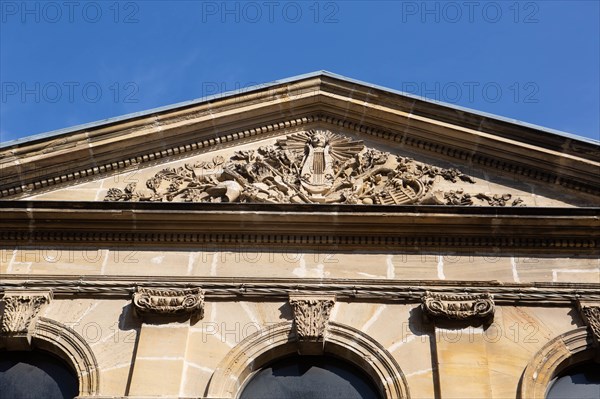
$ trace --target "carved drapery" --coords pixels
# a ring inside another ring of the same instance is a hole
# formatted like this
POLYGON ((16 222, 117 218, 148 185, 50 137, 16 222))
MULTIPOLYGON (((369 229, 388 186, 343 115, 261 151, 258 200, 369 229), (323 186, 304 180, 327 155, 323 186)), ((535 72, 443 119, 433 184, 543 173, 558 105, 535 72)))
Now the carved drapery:
POLYGON ((181 289, 168 289, 138 288, 133 297, 133 303, 135 311, 138 316, 153 315, 179 316, 184 315, 195 316, 201 319, 204 314, 204 292, 201 288, 181 289))
POLYGON ((25 335, 27 334, 32 321, 37 315, 43 306, 49 303, 52 297, 52 291, 44 292, 19 291, 6 291, 3 298, 4 306, 1 327, 1 333, 9 335, 25 335))
POLYGON ((137 187, 136 183, 130 183, 124 189, 110 188, 105 196, 104 201, 140 201, 310 203, 372 204, 389 205, 416 204, 512 206, 521 206, 522 200, 518 197, 511 202, 512 194, 466 193, 462 187, 448 191, 436 188, 436 179, 441 179, 455 183, 474 184, 474 179, 456 169, 445 169, 418 162, 412 159, 365 147, 362 141, 354 140, 327 130, 311 130, 288 135, 272 145, 236 152, 227 160, 221 156, 216 156, 209 162, 191 162, 177 168, 164 169, 146 181, 145 188, 137 187))
POLYGON ((589 329, 592 334, 594 341, 594 346, 600 350, 600 302, 593 302, 579 301, 578 304, 579 309, 584 322, 589 329))
POLYGON ((482 294, 453 294, 426 292, 422 299, 422 307, 426 315, 431 318, 439 318, 453 320, 467 320, 488 319, 494 316, 494 304, 492 296, 486 293, 482 294))
POLYGON ((297 338, 301 342, 322 342, 328 325, 330 313, 335 303, 335 296, 298 295, 290 295, 289 302, 292 307, 294 315, 294 324, 297 338))

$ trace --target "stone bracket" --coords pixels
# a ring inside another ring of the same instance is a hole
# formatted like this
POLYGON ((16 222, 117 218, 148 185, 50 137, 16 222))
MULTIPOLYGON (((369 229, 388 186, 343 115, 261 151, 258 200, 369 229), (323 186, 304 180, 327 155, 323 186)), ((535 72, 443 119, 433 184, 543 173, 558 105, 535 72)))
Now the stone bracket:
POLYGON ((495 307, 492 295, 488 293, 478 294, 435 293, 427 291, 422 298, 422 302, 421 306, 425 315, 429 318, 435 319, 450 320, 466 321, 470 322, 475 321, 489 321, 493 318, 495 307))
POLYGON ((578 301, 578 307, 582 318, 586 326, 587 326, 593 337, 593 342, 595 347, 600 351, 600 302, 578 301))
POLYGON ((298 344, 298 349, 301 354, 317 354, 322 353, 331 310, 335 303, 335 295, 294 294, 289 294, 289 302, 292 307, 294 316, 293 326, 298 344))
POLYGON ((5 344, 10 346, 15 350, 25 350, 29 348, 31 344, 31 332, 35 320, 41 309, 51 301, 53 294, 51 290, 45 291, 37 291, 29 289, 29 290, 6 290, 2 299, 3 305, 2 320, 0 328, 0 337, 7 341, 5 344))
POLYGON ((188 317, 195 317, 198 319, 202 319, 204 315, 204 291, 200 288, 172 289, 163 289, 138 287, 133 295, 132 301, 135 315, 139 317, 155 316, 188 317))

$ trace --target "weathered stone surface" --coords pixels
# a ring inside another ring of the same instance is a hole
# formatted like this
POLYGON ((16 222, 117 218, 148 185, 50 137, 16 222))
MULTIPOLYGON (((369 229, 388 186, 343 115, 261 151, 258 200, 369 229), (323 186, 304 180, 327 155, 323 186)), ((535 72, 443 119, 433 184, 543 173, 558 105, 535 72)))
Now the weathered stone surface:
POLYGON ((52 291, 40 292, 20 290, 5 291, 2 298, 3 308, 2 318, 0 328, 0 333, 7 335, 27 335, 31 324, 43 307, 49 303, 52 298, 52 291))
POLYGON ((200 288, 189 288, 185 289, 169 288, 152 288, 138 287, 133 296, 132 304, 134 308, 134 312, 138 317, 161 316, 185 316, 196 317, 202 320, 204 313, 204 291, 200 288))
POLYGON ((488 320, 493 318, 495 308, 492 296, 488 293, 478 294, 461 294, 438 292, 426 292, 422 299, 422 308, 426 317, 436 320, 448 320, 467 321, 488 320))
POLYGON ((543 361, 548 344, 565 364, 597 354, 597 304, 600 299, 599 237, 597 230, 600 178, 597 174, 599 147, 593 143, 434 104, 321 73, 270 88, 189 105, 0 150, 0 198, 18 200, 3 204, 1 223, 0 286, 2 320, 0 351, 17 349, 13 335, 28 335, 27 349, 50 351, 68 362, 74 360, 84 396, 117 397, 207 397, 234 398, 257 369, 281 357, 309 354, 334 355, 364 369, 387 398, 491 398, 515 397, 532 361, 544 366, 536 376, 550 377, 559 370, 543 361), (33 299, 40 290, 55 293, 52 302, 33 299), (432 317, 422 319, 421 300, 426 295, 424 308, 432 317), (487 323, 459 324, 481 316, 487 323))
POLYGON ((293 310, 294 318, 294 325, 297 339, 302 342, 323 342, 329 321, 330 314, 335 302, 335 296, 323 296, 300 294, 290 295, 289 302, 293 310))

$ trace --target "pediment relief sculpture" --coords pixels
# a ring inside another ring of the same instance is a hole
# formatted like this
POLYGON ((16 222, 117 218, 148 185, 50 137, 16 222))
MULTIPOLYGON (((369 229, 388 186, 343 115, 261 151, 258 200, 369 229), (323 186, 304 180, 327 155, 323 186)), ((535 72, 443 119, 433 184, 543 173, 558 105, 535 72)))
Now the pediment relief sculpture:
POLYGON ((411 204, 514 206, 521 205, 521 200, 508 194, 470 193, 462 187, 476 183, 473 178, 454 168, 444 169, 367 147, 362 142, 325 130, 312 130, 288 135, 274 144, 253 150, 237 151, 228 159, 216 155, 210 162, 189 162, 177 168, 165 168, 146 181, 145 187, 138 187, 136 183, 131 183, 122 189, 110 188, 105 196, 104 201, 157 201, 202 202, 317 203, 398 205, 411 204), (436 188, 436 180, 442 179, 457 184, 456 190, 445 191, 436 188))

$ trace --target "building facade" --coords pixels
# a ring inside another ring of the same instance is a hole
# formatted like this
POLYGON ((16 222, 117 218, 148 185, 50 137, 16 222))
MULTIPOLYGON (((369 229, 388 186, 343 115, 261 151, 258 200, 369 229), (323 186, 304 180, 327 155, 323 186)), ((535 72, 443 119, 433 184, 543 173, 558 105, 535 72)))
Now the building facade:
MULTIPOLYGON (((0 340, 0 380, 7 392, 39 388, 9 367, 42 367, 26 356, 38 353, 60 361, 70 371, 78 397, 248 398, 253 397, 536 398, 592 394, 600 389, 600 266, 599 262, 600 146, 597 142, 421 99, 321 71, 264 86, 3 144, 0 152, 1 238, 0 291, 2 320, 0 340), (562 376, 582 378, 589 383, 579 387, 562 376)), ((57 378, 58 387, 69 383, 57 378)))

